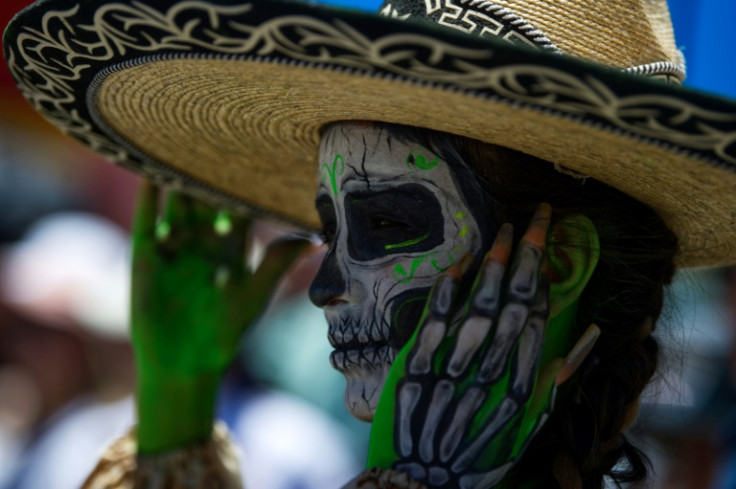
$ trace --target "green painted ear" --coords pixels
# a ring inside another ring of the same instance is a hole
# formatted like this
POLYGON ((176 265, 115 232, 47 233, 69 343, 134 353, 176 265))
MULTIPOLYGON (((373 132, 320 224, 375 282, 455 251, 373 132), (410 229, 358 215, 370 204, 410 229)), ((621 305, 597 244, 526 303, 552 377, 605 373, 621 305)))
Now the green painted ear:
POLYGON ((550 318, 553 318, 576 303, 589 281, 597 265, 600 255, 600 249, 598 233, 593 223, 587 216, 576 214, 562 219, 555 226, 553 232, 548 239, 548 263, 551 281, 550 286, 550 318))

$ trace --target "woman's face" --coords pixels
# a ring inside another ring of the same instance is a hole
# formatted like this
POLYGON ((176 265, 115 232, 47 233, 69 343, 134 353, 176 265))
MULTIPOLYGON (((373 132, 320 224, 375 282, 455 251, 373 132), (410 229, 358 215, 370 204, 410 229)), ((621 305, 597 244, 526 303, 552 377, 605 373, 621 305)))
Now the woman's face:
POLYGON ((483 250, 484 237, 446 162, 427 149, 416 144, 398 141, 384 130, 367 123, 341 123, 332 126, 324 133, 320 149, 319 185, 316 202, 329 249, 310 290, 310 298, 319 307, 323 308, 328 322, 328 339, 335 349, 330 358, 332 365, 344 375, 347 381, 345 397, 346 405, 353 415, 367 421, 372 419, 390 366, 399 350, 408 340, 417 325, 429 291, 441 272, 468 252, 476 256, 483 250))

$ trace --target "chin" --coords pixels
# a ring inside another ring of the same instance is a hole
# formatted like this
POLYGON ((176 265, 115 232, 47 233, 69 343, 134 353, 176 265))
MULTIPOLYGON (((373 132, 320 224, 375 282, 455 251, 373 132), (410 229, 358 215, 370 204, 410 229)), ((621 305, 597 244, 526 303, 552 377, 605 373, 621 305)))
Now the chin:
POLYGON ((368 422, 372 421, 382 390, 395 356, 395 351, 387 345, 377 348, 367 348, 360 350, 343 351, 339 350, 334 351, 330 358, 333 367, 342 373, 346 380, 346 385, 344 401, 349 412, 358 419, 368 422))

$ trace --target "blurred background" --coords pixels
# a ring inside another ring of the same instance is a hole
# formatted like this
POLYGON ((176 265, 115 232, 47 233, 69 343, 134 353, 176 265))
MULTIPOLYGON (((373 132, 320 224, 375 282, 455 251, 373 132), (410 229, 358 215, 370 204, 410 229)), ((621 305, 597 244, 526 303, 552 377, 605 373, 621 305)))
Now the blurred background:
MULTIPOLYGON (((14 85, 4 64, 0 67, 0 489, 75 489, 94 465, 102 448, 126 431, 134 419, 131 392, 134 385, 131 350, 127 339, 128 241, 136 183, 135 176, 105 162, 62 135, 33 112, 14 85)), ((349 417, 342 404, 343 379, 329 367, 325 325, 321 312, 310 304, 304 293, 322 257, 318 252, 303 259, 283 284, 271 310, 243 342, 242 355, 230 371, 221 392, 219 414, 231 427, 247 461, 246 486, 259 489, 298 489, 338 487, 361 469, 367 445, 368 426, 349 417)), ((712 269, 679 273, 656 333, 666 350, 664 366, 646 394, 639 419, 632 432, 654 462, 655 475, 642 488, 736 489, 736 269, 712 269)), ((734 0, 669 0, 678 43, 688 59, 687 85, 736 98, 736 43, 731 33, 736 7, 734 0)), ((4 0, 0 6, 0 26, 4 26, 29 0, 4 0)), ((375 11, 381 0, 323 0, 327 3, 375 11)), ((261 222, 258 228, 259 247, 284 230, 261 222)))

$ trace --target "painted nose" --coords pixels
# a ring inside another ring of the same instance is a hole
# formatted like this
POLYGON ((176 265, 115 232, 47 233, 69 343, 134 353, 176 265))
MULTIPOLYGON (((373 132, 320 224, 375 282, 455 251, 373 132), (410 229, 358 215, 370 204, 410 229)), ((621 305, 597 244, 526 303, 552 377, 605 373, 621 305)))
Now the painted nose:
POLYGON ((340 298, 346 293, 346 282, 339 268, 334 248, 327 252, 317 273, 309 289, 309 297, 312 303, 321 308, 328 306, 334 306, 347 301, 340 298))

